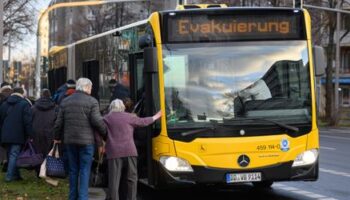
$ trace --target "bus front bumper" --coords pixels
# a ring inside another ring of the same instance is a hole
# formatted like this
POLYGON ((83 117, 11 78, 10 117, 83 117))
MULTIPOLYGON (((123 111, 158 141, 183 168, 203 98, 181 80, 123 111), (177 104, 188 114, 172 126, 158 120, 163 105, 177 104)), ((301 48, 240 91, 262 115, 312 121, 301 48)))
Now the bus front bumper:
POLYGON ((262 181, 316 181, 318 178, 318 159, 314 164, 306 166, 300 167, 292 167, 293 161, 265 167, 260 168, 248 169, 237 170, 217 168, 212 168, 200 166, 192 166, 194 172, 170 172, 166 169, 158 162, 156 162, 156 166, 158 174, 158 184, 173 185, 215 185, 228 185, 226 182, 226 174, 238 173, 261 172, 262 176, 262 181))

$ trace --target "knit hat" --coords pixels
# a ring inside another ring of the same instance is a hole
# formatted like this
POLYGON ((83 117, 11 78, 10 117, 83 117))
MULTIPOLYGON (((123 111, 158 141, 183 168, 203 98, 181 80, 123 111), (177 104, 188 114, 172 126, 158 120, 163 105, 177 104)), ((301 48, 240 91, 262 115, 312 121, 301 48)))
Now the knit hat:
POLYGON ((2 84, 1 82, 0 88, 7 87, 11 88, 11 85, 7 82, 3 82, 2 84))
POLYGON ((66 84, 68 88, 75 88, 76 86, 76 82, 74 80, 70 79, 68 80, 67 80, 66 84))
POLYGON ((117 85, 117 81, 115 79, 111 79, 108 83, 108 86, 111 87, 115 87, 117 85))
POLYGON ((6 89, 12 89, 11 85, 7 82, 3 82, 4 83, 1 83, 0 87, 0 91, 1 93, 4 89, 8 88, 6 89))

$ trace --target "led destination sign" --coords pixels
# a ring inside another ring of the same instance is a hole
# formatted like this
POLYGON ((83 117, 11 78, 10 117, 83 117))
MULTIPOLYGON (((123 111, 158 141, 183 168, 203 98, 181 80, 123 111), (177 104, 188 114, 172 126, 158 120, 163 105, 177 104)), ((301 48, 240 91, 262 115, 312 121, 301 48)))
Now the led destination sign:
POLYGON ((253 15, 217 15, 197 14, 195 15, 169 15, 167 18, 167 42, 173 43, 186 42, 197 42, 220 41, 258 40, 303 39, 304 35, 301 18, 300 15, 253 15))

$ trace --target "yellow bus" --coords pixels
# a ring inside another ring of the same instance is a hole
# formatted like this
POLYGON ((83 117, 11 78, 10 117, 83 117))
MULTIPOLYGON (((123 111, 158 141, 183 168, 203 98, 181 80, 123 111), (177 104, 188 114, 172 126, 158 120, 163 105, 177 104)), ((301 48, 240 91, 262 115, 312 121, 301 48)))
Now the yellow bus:
POLYGON ((200 185, 213 185, 224 186, 242 183, 251 183, 257 187, 270 187, 275 181, 314 181, 318 179, 319 147, 319 133, 316 121, 316 108, 313 52, 311 44, 311 25, 309 13, 305 9, 283 8, 229 8, 219 7, 155 12, 147 19, 88 38, 50 52, 49 86, 53 91, 69 78, 89 77, 93 82, 93 96, 100 100, 101 107, 107 106, 115 87, 113 80, 127 89, 128 93, 123 96, 131 99, 134 104, 133 112, 140 116, 150 116, 158 110, 162 111, 163 117, 154 126, 135 130, 135 140, 139 154, 139 177, 141 182, 159 188, 200 185))

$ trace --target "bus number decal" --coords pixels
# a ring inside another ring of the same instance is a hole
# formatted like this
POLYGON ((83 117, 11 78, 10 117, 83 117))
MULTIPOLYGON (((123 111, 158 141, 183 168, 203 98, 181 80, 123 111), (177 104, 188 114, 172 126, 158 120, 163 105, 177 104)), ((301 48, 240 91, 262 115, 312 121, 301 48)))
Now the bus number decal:
POLYGON ((276 145, 272 144, 268 144, 270 145, 258 145, 256 149, 259 151, 263 151, 267 150, 271 151, 272 150, 279 150, 280 148, 280 144, 274 144, 276 145))

